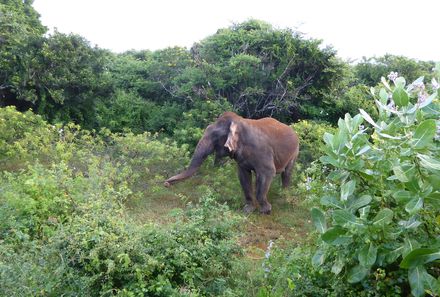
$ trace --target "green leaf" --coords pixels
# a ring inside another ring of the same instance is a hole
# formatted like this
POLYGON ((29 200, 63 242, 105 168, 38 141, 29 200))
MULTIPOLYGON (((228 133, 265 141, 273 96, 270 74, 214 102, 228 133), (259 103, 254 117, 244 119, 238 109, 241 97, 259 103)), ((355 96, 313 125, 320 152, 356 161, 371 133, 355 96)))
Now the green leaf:
POLYGON ((402 256, 405 257, 411 252, 416 249, 419 248, 420 244, 415 240, 410 238, 405 238, 403 247, 402 256))
POLYGON ((397 86, 393 92, 392 96, 396 106, 404 107, 408 105, 409 101, 409 97, 407 92, 405 91, 403 87, 397 86))
POLYGON ((423 206, 423 199, 420 197, 414 197, 405 205, 405 209, 410 215, 417 213, 423 206))
POLYGON ((431 262, 440 259, 440 249, 422 248, 418 248, 413 250, 403 258, 402 262, 400 263, 400 267, 406 269, 411 268, 431 262))
POLYGON ((381 79, 382 84, 383 84, 386 88, 387 89, 391 91, 391 87, 390 86, 386 80, 385 77, 382 76, 381 79))
POLYGON ((380 130, 382 129, 375 123, 375 122, 367 112, 362 109, 359 109, 360 113, 365 120, 376 128, 380 130))
POLYGON ((356 154, 356 156, 359 156, 365 153, 371 149, 371 146, 367 145, 363 146, 356 154))
POLYGON ((419 124, 416 129, 413 136, 412 140, 412 144, 414 148, 419 149, 425 148, 425 147, 431 143, 432 143, 434 137, 436 133, 436 123, 434 119, 428 119, 419 124))
POLYGON ((325 232, 325 233, 321 235, 321 239, 328 244, 337 245, 343 244, 348 242, 349 238, 350 237, 345 236, 347 232, 343 229, 339 227, 334 227, 329 229, 325 232))
POLYGON ((335 210, 332 215, 333 219, 336 223, 340 225, 350 224, 359 225, 363 225, 361 224, 356 222, 356 216, 354 215, 350 212, 344 209, 339 209, 341 210, 335 210))
POLYGON ((318 159, 324 164, 329 164, 334 166, 335 167, 339 167, 339 163, 338 160, 334 159, 333 157, 327 156, 323 156, 318 159))
POLYGON ((312 264, 314 267, 318 267, 322 265, 325 261, 325 255, 324 251, 319 249, 320 250, 317 250, 312 258, 312 264))
POLYGON ((337 197, 331 196, 326 195, 321 198, 320 202, 322 205, 334 208, 341 209, 343 208, 343 203, 336 198, 337 197))
POLYGON ((382 226, 386 225, 392 222, 393 216, 393 212, 391 209, 385 208, 381 210, 377 213, 377 214, 373 220, 373 225, 377 225, 382 226))
POLYGON ((405 78, 400 76, 401 77, 397 77, 395 81, 395 84, 397 88, 401 88, 405 87, 406 83, 406 82, 405 78))
POLYGON ((410 284, 411 290, 412 295, 415 297, 424 296, 424 274, 426 273, 425 269, 421 266, 417 266, 419 267, 414 267, 409 270, 408 275, 408 279, 410 284))
POLYGON ((405 221, 406 220, 399 221, 399 225, 400 225, 407 229, 414 229, 418 227, 421 223, 422 222, 418 221, 416 216, 412 216, 409 220, 405 221))
POLYGON ((349 201, 349 206, 350 210, 355 211, 362 207, 366 206, 367 205, 372 201, 372 197, 369 195, 364 195, 359 198, 354 198, 350 200, 349 201))
POLYGON ((394 199, 395 199, 398 204, 404 204, 408 203, 409 200, 414 197, 414 193, 413 195, 411 192, 403 190, 399 190, 401 191, 394 192, 392 195, 394 199))
POLYGON ((420 164, 425 168, 431 170, 440 170, 440 161, 437 160, 429 156, 423 154, 419 154, 418 152, 417 156, 420 160, 420 164))
POLYGON ((341 187, 341 199, 342 201, 346 201, 350 195, 352 195, 355 189, 356 184, 355 180, 351 180, 351 181, 344 183, 341 187))
POLYGON ((334 135, 331 134, 327 132, 325 132, 323 138, 324 142, 328 145, 332 146, 334 135))
POLYGON ((370 212, 371 207, 369 205, 364 207, 363 207, 359 209, 360 218, 363 219, 367 219, 367 217, 370 212))
POLYGON ((358 265, 354 267, 348 272, 348 277, 347 279, 349 283, 355 283, 359 282, 365 278, 369 271, 369 269, 364 267, 360 265, 358 265))
POLYGON ((312 220, 316 228, 321 234, 325 232, 327 229, 326 221, 325 219, 325 215, 320 209, 316 208, 312 208, 311 212, 312 220))
POLYGON ((416 168, 413 166, 407 166, 407 165, 403 167, 401 166, 395 166, 393 167, 393 171, 398 180, 405 183, 410 181, 410 177, 412 176, 412 171, 416 168))
POLYGON ((434 192, 432 193, 426 197, 425 198, 425 203, 428 204, 429 204, 439 209, 440 209, 440 192, 434 192))
POLYGON ((440 292, 440 279, 438 280, 428 273, 426 272, 424 276, 424 286, 427 291, 431 296, 435 296, 434 294, 438 292, 440 292))
POLYGON ((328 178, 334 181, 343 181, 351 174, 348 171, 344 170, 333 170, 328 176, 328 178))
POLYGON ((369 267, 373 266, 376 261, 377 255, 377 246, 376 248, 371 242, 369 246, 365 246, 361 249, 359 253, 358 258, 360 265, 361 265, 366 268, 371 268, 369 267))
POLYGON ((388 95, 387 91, 383 88, 381 88, 379 92, 379 96, 382 103, 385 104, 386 104, 386 103, 388 100, 388 95))
POLYGON ((332 266, 331 271, 336 275, 338 275, 342 270, 345 265, 344 261, 342 257, 338 257, 332 266))

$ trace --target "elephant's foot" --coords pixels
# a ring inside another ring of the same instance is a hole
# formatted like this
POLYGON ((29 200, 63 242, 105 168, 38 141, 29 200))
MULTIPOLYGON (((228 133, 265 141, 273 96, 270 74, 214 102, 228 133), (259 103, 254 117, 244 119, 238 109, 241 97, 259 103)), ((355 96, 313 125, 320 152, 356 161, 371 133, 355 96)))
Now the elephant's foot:
POLYGON ((243 211, 245 214, 249 214, 253 212, 256 208, 253 204, 246 204, 243 209, 243 211))
POLYGON ((260 207, 260 213, 263 214, 269 215, 271 212, 272 207, 270 203, 266 203, 266 204, 260 207))

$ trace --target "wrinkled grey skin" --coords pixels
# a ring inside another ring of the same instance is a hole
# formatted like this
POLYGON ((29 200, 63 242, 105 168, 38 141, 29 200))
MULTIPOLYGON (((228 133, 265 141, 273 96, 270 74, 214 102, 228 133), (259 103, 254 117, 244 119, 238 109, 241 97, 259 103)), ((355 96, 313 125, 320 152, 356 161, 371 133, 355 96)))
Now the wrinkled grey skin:
POLYGON ((239 179, 244 192, 245 200, 244 212, 249 213, 256 209, 253 198, 252 179, 252 171, 256 177, 256 199, 260 208, 260 212, 264 214, 270 214, 272 208, 267 199, 267 193, 274 176, 280 172, 283 187, 288 187, 293 166, 299 152, 299 141, 297 135, 290 127, 271 118, 265 118, 257 120, 245 119, 231 112, 226 112, 213 123, 207 127, 195 150, 189 167, 181 173, 168 179, 163 183, 167 187, 174 183, 185 180, 194 174, 209 155, 215 153, 215 164, 220 163, 222 158, 228 156, 237 162, 239 179))

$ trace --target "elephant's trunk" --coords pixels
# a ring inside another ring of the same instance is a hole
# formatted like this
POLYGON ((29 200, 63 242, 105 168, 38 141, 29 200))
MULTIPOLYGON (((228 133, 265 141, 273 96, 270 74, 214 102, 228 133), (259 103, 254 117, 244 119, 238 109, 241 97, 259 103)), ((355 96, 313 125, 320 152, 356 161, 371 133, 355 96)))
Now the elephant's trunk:
POLYGON ((202 139, 198 142, 197 146, 192 158, 191 162, 189 166, 186 170, 181 173, 174 176, 168 179, 163 184, 168 187, 172 184, 182 181, 192 176, 199 168, 203 162, 207 157, 210 154, 214 151, 214 147, 212 142, 205 133, 202 139))

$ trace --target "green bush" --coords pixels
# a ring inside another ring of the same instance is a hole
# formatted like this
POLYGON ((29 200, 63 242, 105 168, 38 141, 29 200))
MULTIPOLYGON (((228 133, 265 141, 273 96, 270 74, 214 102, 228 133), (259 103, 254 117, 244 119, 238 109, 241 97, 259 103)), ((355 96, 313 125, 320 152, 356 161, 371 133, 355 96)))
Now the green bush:
POLYGON ((380 295, 390 291, 406 295, 423 296, 426 292, 436 297, 440 287, 438 279, 440 272, 438 264, 440 249, 439 233, 440 149, 438 134, 440 107, 437 91, 434 86, 432 94, 428 94, 421 78, 407 86, 403 77, 389 76, 394 83, 392 88, 384 78, 379 92, 373 91, 379 115, 375 121, 364 109, 353 118, 348 114, 338 122, 338 130, 334 135, 327 132, 324 136, 326 155, 319 159, 332 169, 325 182, 333 187, 327 187, 318 207, 312 209, 313 221, 320 235, 319 246, 312 259, 313 263, 353 284, 361 283, 365 287, 371 286, 371 279, 376 278, 374 290, 380 295), (387 282, 390 277, 399 281, 387 282))
POLYGON ((27 165, 18 170, 13 166, 17 158, 4 160, 0 177, 0 280, 0 296, 75 296, 79 294, 89 296, 218 296, 230 290, 236 284, 232 276, 234 264, 241 251, 235 238, 236 228, 241 219, 216 201, 221 200, 205 187, 199 203, 190 204, 184 211, 174 211, 174 216, 167 225, 141 224, 130 219, 124 203, 134 195, 144 195, 148 200, 167 191, 162 185, 165 176, 188 161, 187 151, 166 140, 160 141, 149 133, 136 135, 132 133, 116 134, 104 129, 98 133, 82 130, 79 126, 71 124, 55 129, 30 112, 22 115, 10 108, 0 110, 1 115, 7 113, 9 121, 2 121, 7 130, 1 130, 0 135, 8 145, 3 149, 6 155, 17 146, 13 143, 26 144, 19 156, 28 156, 27 165), (24 127, 25 133, 12 135, 7 132, 10 127, 24 127), (40 151, 41 144, 45 144, 44 152, 40 151))
POLYGON ((227 111, 232 111, 232 106, 227 101, 223 100, 215 101, 208 100, 204 101, 197 101, 192 109, 183 113, 182 117, 174 132, 173 139, 175 139, 179 145, 187 144, 191 150, 193 150, 202 136, 204 131, 208 125, 212 123, 222 114, 227 111))
POLYGON ((324 143, 322 139, 324 133, 333 133, 335 130, 335 128, 329 124, 324 122, 319 122, 311 120, 303 120, 299 122, 292 125, 292 127, 298 135, 300 140, 300 153, 297 162, 301 164, 301 168, 305 169, 309 167, 311 162, 318 160, 320 156, 324 153, 324 143))

